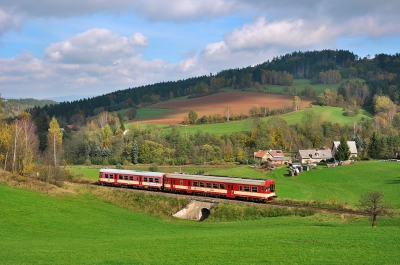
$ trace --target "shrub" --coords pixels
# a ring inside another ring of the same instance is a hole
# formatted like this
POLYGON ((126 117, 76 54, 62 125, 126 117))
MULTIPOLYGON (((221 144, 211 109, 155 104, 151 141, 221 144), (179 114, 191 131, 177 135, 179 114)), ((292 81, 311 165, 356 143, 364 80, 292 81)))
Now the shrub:
POLYGON ((159 170, 158 166, 155 164, 153 164, 149 167, 149 171, 154 172, 158 172, 159 170))

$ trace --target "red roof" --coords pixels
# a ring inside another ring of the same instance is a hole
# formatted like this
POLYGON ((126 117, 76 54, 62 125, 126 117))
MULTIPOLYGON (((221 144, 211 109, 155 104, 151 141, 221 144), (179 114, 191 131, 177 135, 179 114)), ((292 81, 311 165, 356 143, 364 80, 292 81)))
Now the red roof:
POLYGON ((260 158, 264 157, 264 155, 268 152, 264 150, 259 150, 259 151, 254 153, 254 157, 260 158))
POLYGON ((267 152, 269 152, 271 156, 275 158, 280 157, 284 157, 284 155, 282 151, 280 150, 270 150, 267 152))

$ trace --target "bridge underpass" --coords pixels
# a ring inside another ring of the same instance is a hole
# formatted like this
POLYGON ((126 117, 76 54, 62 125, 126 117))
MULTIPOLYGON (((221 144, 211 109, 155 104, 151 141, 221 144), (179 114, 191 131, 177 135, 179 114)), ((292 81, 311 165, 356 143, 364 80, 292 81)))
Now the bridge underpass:
POLYGON ((193 199, 192 200, 186 207, 174 214, 172 215, 175 217, 183 219, 194 220, 201 221, 207 218, 211 214, 211 210, 216 204, 216 202, 207 200, 193 199))

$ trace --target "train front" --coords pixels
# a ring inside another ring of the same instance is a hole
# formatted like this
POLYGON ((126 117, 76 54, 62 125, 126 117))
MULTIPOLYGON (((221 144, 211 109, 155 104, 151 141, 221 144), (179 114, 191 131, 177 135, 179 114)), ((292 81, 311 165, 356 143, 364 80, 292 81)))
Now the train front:
POLYGON ((264 186, 265 193, 267 194, 266 199, 268 201, 270 201, 277 197, 276 194, 275 182, 272 180, 266 180, 264 186))

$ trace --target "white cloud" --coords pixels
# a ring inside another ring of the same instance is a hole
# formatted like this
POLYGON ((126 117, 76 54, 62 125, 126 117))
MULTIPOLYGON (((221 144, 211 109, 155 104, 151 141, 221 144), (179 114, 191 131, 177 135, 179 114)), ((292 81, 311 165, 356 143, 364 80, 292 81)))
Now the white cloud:
POLYGON ((47 61, 74 64, 78 63, 83 64, 88 64, 92 63, 101 64, 109 64, 120 58, 133 56, 137 47, 143 47, 148 45, 148 38, 140 33, 136 33, 132 36, 128 38, 117 35, 106 29, 92 29, 55 44, 51 44, 48 48, 45 49, 44 56, 47 61))
POLYGON ((322 24, 315 26, 311 25, 304 20, 290 21, 281 21, 267 22, 265 18, 261 18, 252 24, 246 24, 240 29, 235 29, 224 37, 226 44, 229 48, 236 50, 249 49, 258 49, 267 48, 273 45, 276 45, 290 47, 305 47, 333 41, 336 34, 335 30, 330 29, 327 25, 322 24))

